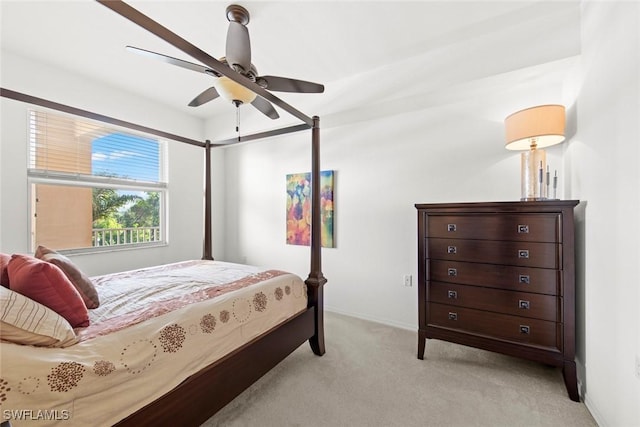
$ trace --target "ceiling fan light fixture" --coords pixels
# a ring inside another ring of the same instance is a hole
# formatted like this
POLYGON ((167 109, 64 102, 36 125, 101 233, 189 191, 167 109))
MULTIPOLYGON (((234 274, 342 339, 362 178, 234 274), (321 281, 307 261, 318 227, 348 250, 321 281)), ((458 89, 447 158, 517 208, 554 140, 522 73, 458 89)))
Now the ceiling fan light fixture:
POLYGON ((220 96, 232 102, 238 101, 244 104, 253 102, 252 101, 256 98, 257 94, 225 76, 222 76, 215 81, 214 85, 220 96))

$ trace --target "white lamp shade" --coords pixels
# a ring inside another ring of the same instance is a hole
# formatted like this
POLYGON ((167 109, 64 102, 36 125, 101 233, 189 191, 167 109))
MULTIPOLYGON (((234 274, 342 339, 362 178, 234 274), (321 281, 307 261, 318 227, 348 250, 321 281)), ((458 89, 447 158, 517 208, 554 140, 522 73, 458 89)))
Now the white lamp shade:
POLYGON ((248 89, 225 76, 222 76, 215 80, 214 85, 221 97, 231 101, 239 101, 244 104, 252 102, 256 98, 257 94, 248 89))
POLYGON ((565 107, 561 105, 543 105, 525 109, 512 114, 505 119, 505 129, 506 143, 505 148, 512 150, 528 150, 532 148, 543 148, 563 142, 565 138, 564 134, 565 130, 565 107))

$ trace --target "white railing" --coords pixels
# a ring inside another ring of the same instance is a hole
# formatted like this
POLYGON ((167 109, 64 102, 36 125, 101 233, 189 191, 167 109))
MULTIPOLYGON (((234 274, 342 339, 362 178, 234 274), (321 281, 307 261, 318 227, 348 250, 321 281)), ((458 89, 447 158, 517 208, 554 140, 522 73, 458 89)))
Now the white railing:
POLYGON ((160 226, 156 227, 143 227, 121 228, 113 228, 109 229, 95 228, 92 231, 92 244, 94 247, 124 245, 153 242, 160 241, 160 226))

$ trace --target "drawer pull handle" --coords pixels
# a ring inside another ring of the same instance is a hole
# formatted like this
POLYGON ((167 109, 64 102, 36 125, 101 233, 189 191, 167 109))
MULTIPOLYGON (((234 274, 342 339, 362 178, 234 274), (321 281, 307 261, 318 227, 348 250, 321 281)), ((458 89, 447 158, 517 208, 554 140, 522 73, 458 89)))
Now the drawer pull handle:
POLYGON ((530 335, 530 327, 527 325, 520 325, 519 327, 521 335, 522 334, 530 335))
POLYGON ((519 275, 519 283, 522 284, 530 284, 530 276, 528 275, 519 275))
POLYGON ((457 227, 456 228, 456 224, 447 224, 447 231, 450 232, 455 232, 457 227))
POLYGON ((457 291, 450 290, 449 289, 447 294, 449 299, 457 299, 457 291))
POLYGON ((518 250, 518 258, 523 259, 528 259, 529 257, 529 250, 524 250, 520 249, 522 250, 518 250))
POLYGON ((457 253, 457 249, 456 246, 448 246, 447 251, 448 254, 455 254, 457 253))
POLYGON ((519 308, 522 309, 530 309, 530 301, 524 300, 519 300, 519 308))
POLYGON ((457 276, 457 269, 455 268, 448 268, 448 276, 452 276, 453 277, 457 276))
POLYGON ((528 234, 529 233, 529 229, 528 225, 518 225, 518 233, 524 234, 528 234))
POLYGON ((458 317, 457 313, 453 312, 449 312, 448 315, 449 320, 457 321, 457 317, 458 317))

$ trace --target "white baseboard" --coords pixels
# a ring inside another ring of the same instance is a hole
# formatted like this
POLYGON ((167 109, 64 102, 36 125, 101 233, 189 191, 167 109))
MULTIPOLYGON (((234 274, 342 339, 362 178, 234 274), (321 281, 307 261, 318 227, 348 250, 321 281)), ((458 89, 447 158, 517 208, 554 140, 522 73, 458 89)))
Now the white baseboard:
POLYGON ((337 309, 333 307, 325 305, 324 308, 325 311, 335 313, 373 322, 410 331, 417 332, 418 328, 417 325, 413 325, 394 321, 387 319, 380 318, 359 313, 337 309))
POLYGON ((609 424, 605 422, 604 418, 593 402, 589 398, 588 393, 585 393, 583 401, 588 410, 596 422, 599 427, 608 427, 609 424))
POLYGON ((607 427, 609 424, 605 422, 605 420, 601 413, 597 408, 597 407, 589 397, 587 390, 586 377, 586 367, 580 360, 576 359, 576 367, 578 379, 578 390, 580 397, 584 403, 590 413, 596 422, 600 427, 607 427))

